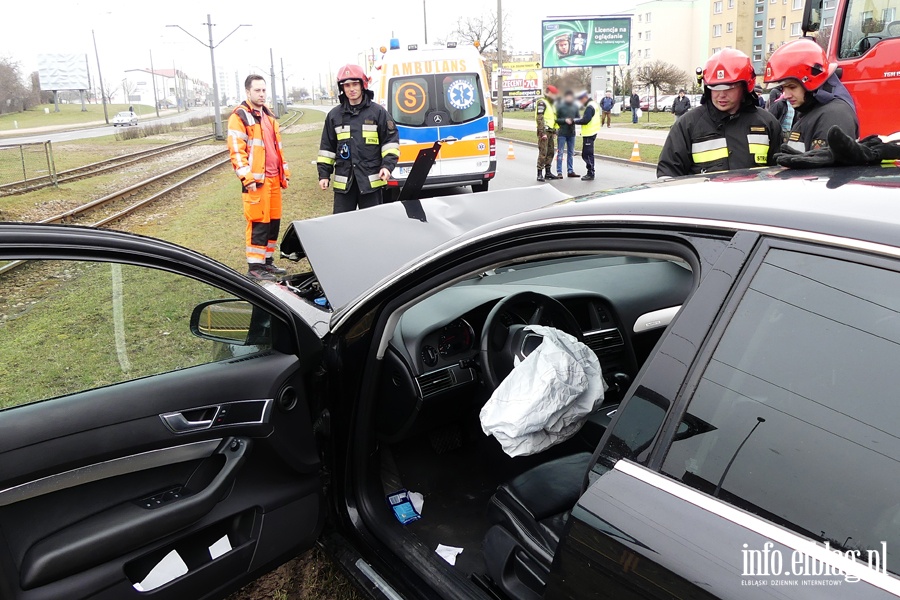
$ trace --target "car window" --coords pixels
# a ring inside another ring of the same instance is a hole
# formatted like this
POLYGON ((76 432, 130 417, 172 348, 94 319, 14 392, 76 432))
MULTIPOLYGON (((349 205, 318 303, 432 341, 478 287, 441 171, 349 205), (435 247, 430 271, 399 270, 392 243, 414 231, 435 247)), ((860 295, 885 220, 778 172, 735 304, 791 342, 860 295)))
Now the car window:
POLYGON ((255 335, 252 346, 241 346, 240 330, 248 328, 252 307, 236 301, 206 312, 205 332, 234 343, 213 341, 195 336, 190 329, 192 312, 199 303, 221 299, 236 300, 219 289, 177 274, 144 267, 87 261, 31 261, 0 276, 0 409, 195 366, 270 347, 268 331, 255 335))
MULTIPOLYGON (((778 249, 769 251, 726 328, 700 380, 682 424, 689 434, 677 435, 662 466, 665 473, 693 487, 840 550, 881 550, 884 541, 889 556, 900 544, 900 442, 895 426, 900 420, 900 293, 900 273, 843 260, 778 249)), ((888 570, 897 570, 900 557, 887 560, 888 570)))
POLYGON ((434 79, 430 77, 411 77, 395 78, 391 80, 390 85, 388 103, 389 111, 397 124, 412 126, 420 126, 424 124, 431 100, 432 92, 430 88, 430 81, 434 79))

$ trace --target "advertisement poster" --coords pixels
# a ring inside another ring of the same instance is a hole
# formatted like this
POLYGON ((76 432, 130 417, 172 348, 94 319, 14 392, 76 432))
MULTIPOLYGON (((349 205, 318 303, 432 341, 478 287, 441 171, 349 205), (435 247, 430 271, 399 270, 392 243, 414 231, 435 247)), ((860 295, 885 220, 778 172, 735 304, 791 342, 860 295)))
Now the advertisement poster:
POLYGON ((543 20, 542 25, 542 37, 543 67, 550 68, 609 66, 622 64, 623 52, 625 65, 630 62, 630 18, 623 17, 613 18, 587 18, 543 20))
MULTIPOLYGON (((535 98, 540 96, 542 92, 542 72, 540 63, 507 63, 503 64, 503 98, 535 98)), ((495 99, 498 86, 496 69, 492 74, 491 88, 494 92, 495 99)))

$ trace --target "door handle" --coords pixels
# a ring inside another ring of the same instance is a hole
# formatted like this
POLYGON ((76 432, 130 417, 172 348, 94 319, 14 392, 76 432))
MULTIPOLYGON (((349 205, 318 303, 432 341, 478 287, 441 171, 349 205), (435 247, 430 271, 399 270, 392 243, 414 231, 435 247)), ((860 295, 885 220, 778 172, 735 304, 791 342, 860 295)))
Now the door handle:
POLYGON ((451 136, 441 140, 440 139, 441 143, 446 143, 451 144, 458 140, 458 138, 451 136))
POLYGON ((206 429, 211 427, 220 409, 219 406, 205 408, 199 411, 181 411, 161 414, 160 417, 171 430, 176 433, 181 433, 206 429))

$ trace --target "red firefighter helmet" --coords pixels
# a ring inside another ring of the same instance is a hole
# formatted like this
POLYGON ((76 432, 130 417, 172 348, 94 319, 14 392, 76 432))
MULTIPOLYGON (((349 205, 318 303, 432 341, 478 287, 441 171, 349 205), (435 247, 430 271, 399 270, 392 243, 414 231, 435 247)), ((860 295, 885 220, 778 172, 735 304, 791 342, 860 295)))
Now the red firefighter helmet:
POLYGON ((338 71, 337 81, 339 88, 346 81, 356 80, 361 82, 363 88, 368 90, 368 78, 364 71, 360 66, 352 64, 348 64, 341 67, 338 71))
POLYGON ((825 51, 814 41, 807 39, 800 39, 785 44, 777 49, 770 57, 765 70, 764 83, 780 82, 789 79, 796 79, 808 91, 813 91, 821 87, 834 72, 837 65, 828 63, 825 51))
POLYGON ((745 83, 747 92, 753 92, 756 83, 755 74, 750 58, 740 50, 726 48, 713 54, 708 60, 703 71, 703 81, 707 88, 714 89, 721 85, 725 86, 740 82, 745 83))

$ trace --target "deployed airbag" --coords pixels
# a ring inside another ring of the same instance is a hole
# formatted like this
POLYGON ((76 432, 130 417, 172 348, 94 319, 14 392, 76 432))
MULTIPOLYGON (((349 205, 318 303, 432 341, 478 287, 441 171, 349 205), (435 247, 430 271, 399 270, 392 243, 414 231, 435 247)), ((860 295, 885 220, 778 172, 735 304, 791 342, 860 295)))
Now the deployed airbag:
POLYGON ((512 372, 502 381, 479 413, 483 432, 497 439, 505 453, 511 456, 535 454, 570 438, 579 431, 588 416, 601 405, 607 388, 598 358, 591 349, 571 335, 554 328, 530 325, 526 329, 544 337, 539 346, 513 368, 512 372))

